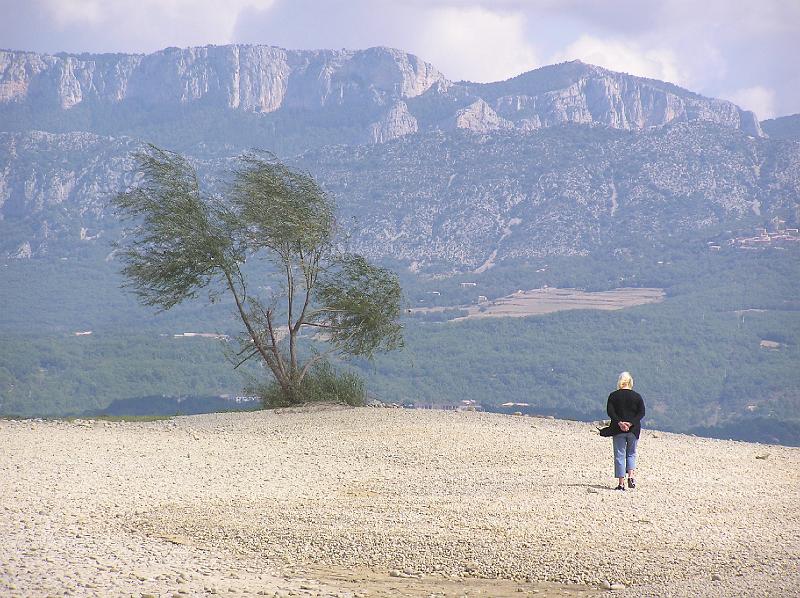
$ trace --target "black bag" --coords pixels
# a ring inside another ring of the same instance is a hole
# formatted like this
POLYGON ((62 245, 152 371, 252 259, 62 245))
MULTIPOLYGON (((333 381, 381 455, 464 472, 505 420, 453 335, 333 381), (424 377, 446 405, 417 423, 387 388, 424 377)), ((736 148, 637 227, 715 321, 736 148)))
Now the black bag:
POLYGON ((614 435, 615 431, 615 429, 611 426, 605 426, 607 427, 600 428, 598 427, 597 429, 601 437, 609 437, 614 435))

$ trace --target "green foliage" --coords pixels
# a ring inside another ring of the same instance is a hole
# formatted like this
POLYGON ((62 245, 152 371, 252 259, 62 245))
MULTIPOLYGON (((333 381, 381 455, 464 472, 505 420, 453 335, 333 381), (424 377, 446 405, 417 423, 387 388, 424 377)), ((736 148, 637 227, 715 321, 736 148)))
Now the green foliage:
POLYGON ((324 402, 340 403, 353 406, 364 406, 366 395, 363 379, 352 371, 337 372, 326 360, 315 363, 313 367, 300 383, 291 393, 287 393, 275 382, 253 386, 247 389, 249 393, 254 393, 260 397, 265 408, 275 408, 307 403, 324 402))
POLYGON ((124 219, 136 221, 135 226, 129 229, 122 256, 126 264, 122 272, 144 304, 169 309, 187 299, 196 297, 197 291, 205 287, 216 277, 235 268, 237 254, 232 251, 234 240, 225 225, 225 212, 202 197, 196 172, 186 159, 179 155, 161 150, 151 145, 148 151, 134 154, 144 178, 134 189, 116 195, 113 203, 124 219))
MULTIPOLYGON (((80 331, 121 335, 151 333, 155 336, 162 333, 171 335, 188 331, 231 334, 238 328, 230 316, 233 302, 222 299, 218 304, 206 305, 201 302, 186 302, 169 310, 156 313, 144 310, 132 293, 122 293, 120 287, 124 281, 120 274, 119 262, 104 260, 105 252, 85 260, 74 259, 62 260, 10 260, 0 266, 0 328, 2 334, 14 336, 68 334, 80 331)), ((265 271, 253 269, 253 275, 269 276, 265 271)))
MULTIPOLYGON (((450 404, 467 398, 498 411, 503 402, 530 403, 529 412, 581 419, 603 418, 605 399, 621 370, 631 370, 648 404, 647 426, 682 431, 701 429, 703 433, 773 442, 800 443, 800 437, 792 434, 800 420, 800 380, 795 373, 800 359, 800 303, 797 298, 800 261, 796 255, 779 252, 702 254, 693 258, 687 254, 666 254, 666 261, 598 261, 575 258, 544 274, 529 270, 531 277, 549 276, 548 282, 567 281, 593 263, 593 275, 608 274, 602 286, 613 287, 620 270, 639 285, 667 287, 666 302, 614 312, 578 311, 516 319, 471 320, 452 323, 429 323, 410 317, 406 325, 406 352, 391 360, 379 357, 371 364, 358 364, 374 392, 383 399, 401 403, 450 404), (774 351, 760 347, 761 340, 772 340, 782 345, 774 351)), ((483 277, 474 277, 482 294, 507 294, 509 288, 531 288, 523 268, 494 275, 494 289, 483 277)), ((410 296, 431 297, 413 285, 406 285, 410 296)), ((438 280, 431 282, 445 293, 448 281, 438 280)))
MULTIPOLYGON (((584 286, 592 291, 624 286, 662 286, 668 295, 663 303, 614 312, 576 311, 529 318, 435 322, 423 317, 407 317, 404 324, 404 350, 392 356, 354 362, 373 394, 389 401, 448 405, 472 398, 494 410, 507 401, 531 403, 530 412, 582 419, 604 418, 605 399, 620 370, 630 369, 649 406, 645 426, 770 442, 800 443, 796 432, 800 411, 800 381, 795 373, 800 359, 800 259, 791 251, 694 253, 690 248, 623 258, 577 257, 498 266, 480 275, 468 275, 479 287, 465 291, 458 284, 468 278, 461 275, 434 279, 402 273, 403 286, 412 302, 438 300, 430 291, 440 291, 450 305, 473 301, 478 293, 493 297, 540 286, 584 286), (779 349, 761 349, 760 340, 778 341, 779 349)), ((80 414, 122 399, 161 395, 237 394, 245 382, 219 359, 219 343, 199 338, 172 339, 172 334, 185 331, 230 332, 237 325, 227 315, 234 302, 208 306, 196 301, 153 315, 117 292, 113 263, 91 266, 76 262, 47 261, 10 262, 1 271, 0 299, 6 307, 0 314, 0 414, 80 414), (74 337, 73 330, 95 329, 90 337, 74 337)), ((274 272, 254 269, 249 273, 272 286, 279 284, 274 272)), ((300 361, 313 357, 307 341, 300 361)), ((263 368, 249 368, 249 376, 263 375, 263 368)))
MULTIPOLYGON (((390 350, 401 345, 399 318, 401 290, 396 276, 356 255, 340 255, 335 246, 335 203, 309 175, 291 170, 274 158, 264 159, 252 154, 243 156, 228 192, 229 204, 207 197, 201 190, 196 171, 184 157, 152 147, 136 156, 143 179, 134 189, 117 195, 112 201, 124 218, 135 223, 125 239, 122 255, 126 267, 122 271, 145 305, 170 309, 216 281, 232 299, 245 330, 238 338, 238 348, 226 351, 237 368, 256 356, 269 369, 286 400, 304 401, 303 379, 316 363, 332 352, 369 357, 373 352, 390 350), (253 256, 264 256, 283 273, 283 292, 273 292, 264 299, 258 287, 252 286, 240 265, 253 256), (333 348, 310 358, 304 365, 299 362, 301 333, 307 327, 324 329, 333 348), (279 318, 285 322, 285 334, 279 329, 279 318)), ((212 289, 210 299, 215 301, 217 289, 212 289)))
POLYGON ((407 317, 413 321, 417 321, 429 323, 436 322, 444 322, 455 319, 465 317, 470 314, 466 309, 452 308, 445 308, 440 310, 427 312, 418 312, 408 313, 407 317))
POLYGON ((267 249, 280 258, 281 266, 297 252, 298 257, 322 250, 327 250, 335 230, 334 203, 310 176, 290 169, 274 158, 264 159, 250 153, 241 158, 242 165, 235 173, 235 180, 232 190, 232 200, 237 209, 236 223, 246 237, 248 248, 252 251, 267 249))
POLYGON ((218 342, 203 338, 176 338, 171 335, 146 334, 128 330, 124 333, 97 333, 87 336, 60 334, 5 334, 0 337, 0 413, 7 415, 32 416, 51 416, 80 415, 86 412, 100 412, 114 402, 150 396, 238 395, 245 381, 220 358, 218 342))
POLYGON ((353 356, 370 357, 377 351, 386 352, 402 347, 402 330, 399 320, 400 314, 401 290, 397 275, 390 271, 370 264, 361 256, 349 254, 339 258, 335 269, 330 269, 319 286, 317 296, 328 315, 329 326, 327 330, 331 342, 343 352, 353 356))

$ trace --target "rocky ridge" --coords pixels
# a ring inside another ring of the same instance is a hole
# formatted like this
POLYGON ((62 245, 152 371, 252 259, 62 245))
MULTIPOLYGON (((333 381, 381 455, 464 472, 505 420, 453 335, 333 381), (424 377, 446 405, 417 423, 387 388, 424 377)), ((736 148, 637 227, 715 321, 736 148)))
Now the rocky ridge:
POLYGON ((406 99, 420 94, 444 78, 436 69, 412 55, 388 48, 373 48, 361 51, 333 50, 293 51, 267 46, 230 45, 187 48, 170 48, 146 55, 105 54, 49 55, 26 52, 0 51, 0 103, 40 102, 58 105, 65 110, 84 102, 108 103, 139 101, 147 104, 208 102, 216 107, 268 113, 281 108, 313 108, 368 97, 381 103, 388 95, 406 99))
MULTIPOLYGON (((446 268, 483 269, 503 260, 558 255, 586 254, 608 247, 635 249, 632 243, 670 244, 670 235, 679 232, 697 240, 777 217, 792 221, 800 210, 800 161, 797 142, 752 138, 734 130, 710 124, 682 124, 638 134, 584 127, 528 132, 494 131, 484 135, 460 130, 409 135, 385 144, 358 147, 338 146, 308 152, 290 162, 313 173, 337 199, 345 219, 356 218, 351 240, 354 249, 374 258, 394 258, 421 268, 437 264, 446 268)), ((0 222, 2 255, 24 257, 69 254, 77 246, 106 243, 120 231, 107 209, 108 197, 133 181, 131 153, 142 145, 130 138, 109 138, 86 133, 52 134, 40 133, 0 133, 0 222)), ((210 190, 214 191, 218 175, 229 167, 229 158, 193 159, 210 190)), ((395 107, 396 122, 414 126, 401 106, 395 107)), ((375 135, 390 135, 388 130, 376 124, 375 135)))
POLYGON ((354 247, 372 258, 392 257, 418 267, 435 264, 448 268, 485 270, 498 261, 536 256, 586 254, 605 246, 625 245, 624 228, 648 243, 667 243, 673 230, 686 230, 697 239, 723 227, 736 228, 756 219, 798 221, 798 155, 795 141, 766 139, 754 115, 728 102, 704 97, 668 83, 618 73, 576 61, 541 68, 502 82, 482 84, 449 81, 431 65, 410 54, 393 49, 292 51, 266 46, 235 45, 163 50, 150 55, 46 55, 0 50, 0 132, 0 242, 0 256, 27 257, 70 254, 76 247, 114 238, 120 227, 106 209, 109 197, 133 182, 131 152, 147 141, 181 151, 193 160, 213 191, 213 173, 224 171, 231 156, 253 147, 294 151, 283 158, 314 173, 337 197, 345 215, 361 217, 353 236, 354 247))
POLYGON ((102 54, 52 55, 0 50, 0 130, 10 130, 18 108, 26 107, 35 121, 80 108, 93 112, 98 105, 111 110, 92 131, 118 134, 131 132, 125 128, 129 118, 114 118, 114 111, 124 108, 136 114, 178 106, 208 108, 246 114, 271 115, 283 133, 307 131, 320 126, 313 115, 321 111, 328 116, 323 128, 334 128, 346 141, 381 143, 400 136, 433 129, 463 128, 482 133, 508 129, 527 131, 566 124, 583 124, 635 131, 682 122, 709 122, 740 130, 757 138, 764 135, 754 114, 726 101, 703 97, 674 85, 612 71, 577 61, 544 67, 502 82, 483 84, 450 81, 433 66, 406 52, 380 47, 357 51, 341 50, 295 51, 267 46, 233 45, 167 49, 148 55, 102 54))

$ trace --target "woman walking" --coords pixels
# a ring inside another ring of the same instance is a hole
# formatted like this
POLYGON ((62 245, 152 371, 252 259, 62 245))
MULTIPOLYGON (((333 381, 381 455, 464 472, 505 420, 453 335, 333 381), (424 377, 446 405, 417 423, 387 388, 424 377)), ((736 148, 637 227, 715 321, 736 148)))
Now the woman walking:
POLYGON ((627 483, 629 488, 635 488, 635 473, 637 450, 637 445, 641 429, 640 421, 645 417, 645 407, 643 399, 637 392, 633 391, 633 378, 629 372, 622 372, 619 376, 616 390, 609 395, 607 405, 607 412, 610 419, 613 438, 615 473, 618 483, 616 490, 625 491, 625 476, 627 472, 627 483))

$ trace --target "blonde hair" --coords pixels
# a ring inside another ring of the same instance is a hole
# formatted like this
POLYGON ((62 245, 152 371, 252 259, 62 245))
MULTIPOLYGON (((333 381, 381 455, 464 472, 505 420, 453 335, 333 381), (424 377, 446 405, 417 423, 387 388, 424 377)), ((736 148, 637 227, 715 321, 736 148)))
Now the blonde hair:
POLYGON ((619 375, 617 386, 617 389, 627 389, 632 390, 634 382, 632 376, 629 372, 625 371, 619 375))

